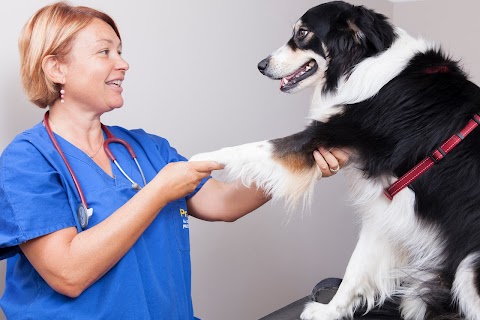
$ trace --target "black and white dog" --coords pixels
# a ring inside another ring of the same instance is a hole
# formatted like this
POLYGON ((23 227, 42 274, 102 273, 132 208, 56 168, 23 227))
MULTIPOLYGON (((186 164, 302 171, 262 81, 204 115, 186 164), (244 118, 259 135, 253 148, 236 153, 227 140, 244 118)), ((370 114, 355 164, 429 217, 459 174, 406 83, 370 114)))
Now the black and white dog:
POLYGON ((358 241, 337 294, 329 304, 309 303, 301 315, 302 319, 339 319, 351 317, 355 309, 362 305, 372 308, 393 295, 401 297, 401 312, 405 319, 459 319, 480 320, 480 129, 474 130, 480 120, 480 89, 468 80, 456 61, 451 60, 436 46, 423 40, 413 38, 404 31, 391 25, 384 16, 366 8, 337 1, 317 6, 307 11, 294 26, 292 39, 257 65, 261 72, 270 78, 281 80, 281 91, 295 92, 312 85, 315 89, 310 114, 311 121, 305 130, 288 137, 227 148, 195 156, 192 160, 214 160, 225 164, 230 176, 261 187, 275 198, 284 198, 290 206, 302 200, 308 204, 320 173, 311 154, 319 146, 353 149, 349 165, 345 170, 353 202, 361 218, 361 229, 358 241), (401 186, 388 189, 392 184, 401 179, 401 186))

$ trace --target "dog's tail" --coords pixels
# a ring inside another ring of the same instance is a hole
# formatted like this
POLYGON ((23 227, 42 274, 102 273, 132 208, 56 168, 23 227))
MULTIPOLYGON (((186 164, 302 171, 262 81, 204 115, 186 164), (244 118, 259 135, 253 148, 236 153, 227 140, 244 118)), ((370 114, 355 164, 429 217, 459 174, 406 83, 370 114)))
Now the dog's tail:
POLYGON ((440 283, 437 281, 430 281, 422 284, 422 288, 420 291, 424 293, 420 296, 427 306, 425 319, 438 320, 460 320, 466 319, 461 316, 456 305, 450 289, 448 285, 440 283))
POLYGON ((435 320, 457 320, 464 319, 459 312, 452 293, 452 280, 437 274, 436 277, 421 281, 418 278, 414 280, 414 276, 410 275, 405 279, 407 283, 411 281, 413 282, 399 289, 399 293, 403 296, 403 300, 401 313, 405 319, 417 319, 419 314, 426 314, 422 319, 435 320))

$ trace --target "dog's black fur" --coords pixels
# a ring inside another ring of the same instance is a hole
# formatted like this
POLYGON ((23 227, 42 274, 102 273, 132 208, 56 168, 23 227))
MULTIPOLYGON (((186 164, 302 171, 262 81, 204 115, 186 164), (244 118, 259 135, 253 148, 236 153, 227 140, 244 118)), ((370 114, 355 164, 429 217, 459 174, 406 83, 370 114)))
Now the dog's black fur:
POLYGON ((327 55, 331 58, 326 74, 326 84, 324 88, 325 92, 336 88, 338 79, 347 71, 365 58, 372 56, 388 48, 396 37, 391 26, 387 21, 386 17, 375 13, 363 7, 353 7, 349 4, 339 1, 335 1, 325 5, 320 5, 311 9, 303 15, 302 20, 306 27, 314 32, 316 36, 314 41, 312 41, 307 44, 294 42, 295 36, 290 40, 289 44, 294 50, 297 48, 304 50, 309 49, 316 52, 325 58, 327 55), (359 38, 355 38, 355 34, 348 22, 355 21, 355 25, 363 32, 364 36, 359 38), (321 45, 322 41, 328 49, 328 53, 324 52, 321 45))

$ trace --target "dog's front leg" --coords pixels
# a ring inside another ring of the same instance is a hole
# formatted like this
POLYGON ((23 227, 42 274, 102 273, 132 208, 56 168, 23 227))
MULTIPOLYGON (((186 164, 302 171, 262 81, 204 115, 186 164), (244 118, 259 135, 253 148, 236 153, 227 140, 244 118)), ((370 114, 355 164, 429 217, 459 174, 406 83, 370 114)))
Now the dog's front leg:
POLYGON ((212 152, 199 154, 192 157, 190 161, 209 160, 224 164, 229 179, 241 179, 244 184, 249 185, 253 183, 274 198, 285 198, 288 205, 296 205, 301 198, 307 203, 309 202, 315 182, 322 175, 313 158, 313 151, 316 147, 311 145, 311 137, 305 130, 291 136, 279 139, 251 143, 233 147, 228 147, 212 152))
POLYGON ((336 294, 328 304, 322 304, 315 302, 309 302, 301 315, 301 320, 339 320, 352 318, 355 309, 362 305, 366 304, 369 311, 377 303, 382 303, 394 290, 396 286, 396 280, 391 276, 397 260, 396 253, 380 235, 378 231, 368 225, 364 225, 361 230, 359 240, 350 260, 343 280, 336 294))

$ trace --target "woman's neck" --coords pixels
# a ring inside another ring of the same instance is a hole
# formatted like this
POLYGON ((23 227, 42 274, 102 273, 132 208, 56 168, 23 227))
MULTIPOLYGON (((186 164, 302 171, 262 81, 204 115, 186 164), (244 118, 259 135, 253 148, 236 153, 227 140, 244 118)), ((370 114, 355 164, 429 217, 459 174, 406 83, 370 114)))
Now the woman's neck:
POLYGON ((49 120, 52 130, 57 134, 71 143, 91 157, 97 154, 103 143, 103 133, 101 128, 100 115, 92 113, 80 111, 76 109, 67 106, 59 102, 50 107, 49 113, 49 120))

